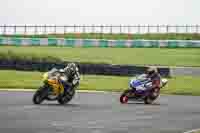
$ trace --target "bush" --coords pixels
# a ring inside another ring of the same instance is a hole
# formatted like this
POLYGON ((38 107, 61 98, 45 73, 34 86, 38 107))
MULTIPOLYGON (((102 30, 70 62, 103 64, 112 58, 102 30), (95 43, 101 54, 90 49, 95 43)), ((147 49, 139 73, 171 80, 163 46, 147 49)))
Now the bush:
POLYGON ((0 59, 11 61, 21 61, 19 60, 34 62, 61 62, 61 59, 51 56, 42 57, 38 55, 34 54, 19 54, 15 53, 12 51, 8 50, 8 51, 0 53, 0 59))

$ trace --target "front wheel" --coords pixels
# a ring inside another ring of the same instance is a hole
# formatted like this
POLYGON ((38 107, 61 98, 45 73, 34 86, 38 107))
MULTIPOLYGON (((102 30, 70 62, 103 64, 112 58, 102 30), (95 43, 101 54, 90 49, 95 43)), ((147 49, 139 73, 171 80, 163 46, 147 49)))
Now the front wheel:
POLYGON ((71 101, 75 94, 75 89, 72 89, 63 96, 60 96, 62 97, 58 99, 58 103, 64 105, 62 104, 66 104, 71 101))
POLYGON ((43 101, 44 100, 42 92, 43 92, 41 89, 41 88, 37 90, 34 95, 32 100, 34 104, 41 104, 43 101))
POLYGON ((133 93, 129 91, 132 91, 130 90, 126 90, 121 94, 120 98, 120 102, 123 104, 127 103, 128 101, 128 97, 129 93, 133 93))

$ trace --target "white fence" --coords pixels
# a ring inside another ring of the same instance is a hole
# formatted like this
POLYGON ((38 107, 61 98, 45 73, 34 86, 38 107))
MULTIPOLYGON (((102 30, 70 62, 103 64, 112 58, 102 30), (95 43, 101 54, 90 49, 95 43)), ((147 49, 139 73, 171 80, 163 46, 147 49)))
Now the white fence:
POLYGON ((114 33, 134 34, 151 33, 200 33, 200 25, 65 25, 61 26, 55 25, 0 25, 0 35, 4 35, 8 34, 12 35, 19 34, 23 34, 27 35, 32 34, 32 35, 37 34, 58 34, 77 33, 114 33))

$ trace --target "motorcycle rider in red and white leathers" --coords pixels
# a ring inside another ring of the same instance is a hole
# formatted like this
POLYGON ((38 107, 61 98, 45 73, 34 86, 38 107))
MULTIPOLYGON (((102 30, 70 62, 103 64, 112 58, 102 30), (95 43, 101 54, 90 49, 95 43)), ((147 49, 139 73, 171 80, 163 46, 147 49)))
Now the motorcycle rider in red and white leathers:
POLYGON ((158 72, 157 68, 153 67, 149 67, 146 71, 147 78, 151 81, 152 85, 151 83, 151 86, 145 86, 148 88, 146 89, 153 90, 153 92, 157 90, 155 89, 159 89, 161 84, 161 76, 158 72))

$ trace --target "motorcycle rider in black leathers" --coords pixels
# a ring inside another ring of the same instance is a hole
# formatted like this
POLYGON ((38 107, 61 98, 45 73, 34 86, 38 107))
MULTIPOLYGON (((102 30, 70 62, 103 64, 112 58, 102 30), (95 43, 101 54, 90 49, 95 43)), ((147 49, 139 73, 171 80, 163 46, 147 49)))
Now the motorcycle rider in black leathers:
POLYGON ((72 89, 76 89, 79 85, 80 77, 79 70, 75 63, 70 63, 63 69, 59 69, 60 75, 61 73, 60 79, 64 87, 64 94, 65 94, 72 89))

